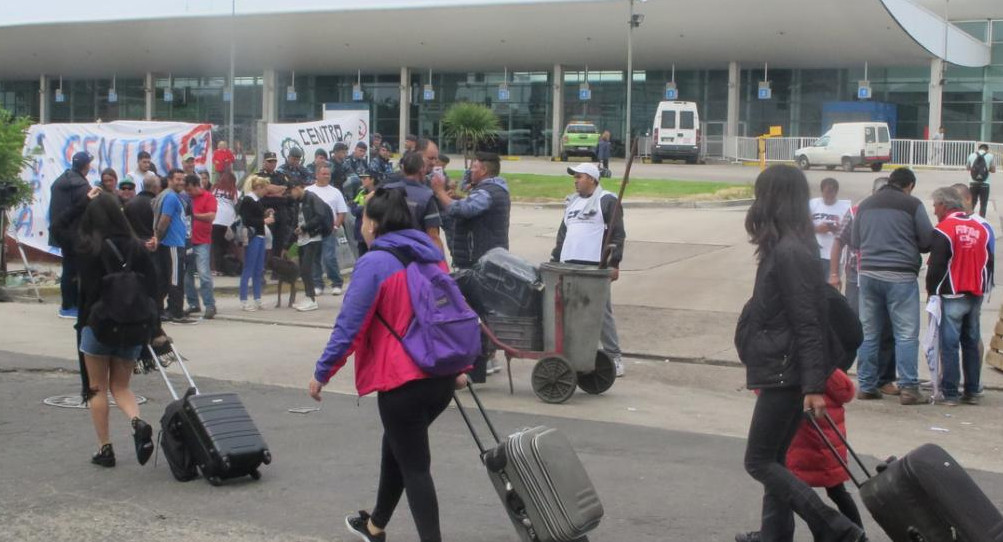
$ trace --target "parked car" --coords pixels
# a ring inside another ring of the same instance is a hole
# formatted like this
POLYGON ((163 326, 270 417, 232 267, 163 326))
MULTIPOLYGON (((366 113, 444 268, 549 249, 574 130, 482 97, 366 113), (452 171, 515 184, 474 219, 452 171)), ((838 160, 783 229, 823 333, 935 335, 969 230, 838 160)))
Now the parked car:
POLYGON ((567 161, 569 156, 585 156, 589 157, 591 161, 596 161, 597 157, 596 148, 600 137, 600 133, 597 127, 593 123, 585 121, 572 121, 566 126, 561 140, 562 146, 560 155, 561 161, 567 161))
POLYGON ((651 158, 654 163, 660 163, 665 159, 683 159, 689 164, 695 164, 699 161, 701 141, 700 119, 696 103, 683 101, 663 101, 658 104, 653 122, 651 158))
POLYGON ((806 170, 813 166, 823 166, 830 170, 840 166, 848 172, 859 166, 869 166, 872 171, 881 171, 883 164, 891 160, 891 143, 888 125, 883 122, 856 122, 852 123, 836 123, 821 137, 810 146, 795 150, 794 158, 800 168, 806 170))

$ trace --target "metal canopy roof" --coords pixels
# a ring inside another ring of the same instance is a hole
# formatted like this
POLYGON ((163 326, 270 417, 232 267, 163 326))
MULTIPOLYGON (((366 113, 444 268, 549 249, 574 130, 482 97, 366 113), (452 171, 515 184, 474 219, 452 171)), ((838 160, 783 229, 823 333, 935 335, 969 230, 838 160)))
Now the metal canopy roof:
MULTIPOLYGON (((421 1, 420 7, 240 14, 235 18, 238 74, 252 74, 267 68, 313 73, 396 73, 401 66, 438 71, 550 70, 556 62, 570 69, 621 69, 625 67, 628 2, 621 0, 492 3, 421 1)), ((645 14, 643 24, 634 31, 634 69, 725 68, 730 60, 749 66, 820 68, 858 66, 868 61, 872 67, 922 65, 943 52, 943 19, 906 0, 652 0, 634 3, 636 12, 645 14)), ((218 75, 228 72, 230 15, 201 15, 166 19, 113 20, 90 22, 42 22, 0 27, 0 79, 35 78, 42 74, 69 77, 138 76, 147 72, 182 75, 218 75)), ((988 63, 988 47, 949 25, 948 59, 965 66, 988 63)), ((996 0, 970 0, 1001 12, 996 0)), ((937 0, 920 0, 935 9, 937 0)))

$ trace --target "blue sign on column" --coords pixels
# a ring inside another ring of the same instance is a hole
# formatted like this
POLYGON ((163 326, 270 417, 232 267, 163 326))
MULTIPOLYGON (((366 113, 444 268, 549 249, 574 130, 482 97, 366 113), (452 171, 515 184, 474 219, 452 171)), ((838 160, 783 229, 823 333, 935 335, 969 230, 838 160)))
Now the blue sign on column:
POLYGON ((591 90, 587 88, 583 88, 579 90, 579 100, 582 101, 587 101, 591 99, 591 90))
POLYGON ((498 90, 498 101, 510 101, 510 90, 505 87, 500 87, 498 90))
POLYGON ((108 96, 108 102, 111 103, 116 103, 118 100, 118 96, 116 91, 114 90, 110 90, 108 96))
POLYGON ((758 91, 758 99, 763 100, 770 100, 772 97, 772 90, 769 88, 760 88, 758 91))
POLYGON ((172 102, 174 98, 173 97, 173 92, 169 89, 165 89, 163 96, 163 100, 166 102, 172 102))
POLYGON ((352 97, 353 101, 362 101, 364 98, 364 94, 362 90, 355 89, 352 93, 352 97))
POLYGON ((669 101, 673 101, 678 99, 678 90, 675 88, 666 88, 665 93, 665 100, 669 101))
POLYGON ((858 92, 857 97, 862 100, 870 99, 872 97, 871 88, 866 86, 862 86, 858 88, 858 92))

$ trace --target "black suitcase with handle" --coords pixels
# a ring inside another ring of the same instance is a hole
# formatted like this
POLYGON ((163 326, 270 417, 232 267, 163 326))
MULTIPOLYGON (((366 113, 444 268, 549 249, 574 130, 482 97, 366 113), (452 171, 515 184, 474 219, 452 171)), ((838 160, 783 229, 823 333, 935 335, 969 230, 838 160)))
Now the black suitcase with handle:
MULTIPOLYGON (((826 443, 860 490, 861 498, 874 519, 894 542, 1003 542, 1003 516, 959 463, 942 448, 934 444, 924 444, 900 458, 891 458, 877 467, 877 473, 872 477, 843 435, 836 429, 838 435, 864 472, 866 478, 863 482, 859 481, 828 440, 813 416, 808 415, 811 424, 826 443)), ((826 421, 835 428, 832 419, 826 414, 826 421)))
MULTIPOLYGON (((180 398, 168 377, 163 363, 158 363, 161 374, 175 402, 174 409, 180 403, 180 412, 175 411, 171 419, 172 427, 162 427, 162 432, 169 432, 180 436, 202 475, 211 485, 218 486, 226 479, 249 476, 256 480, 260 478, 259 466, 271 463, 271 455, 263 438, 237 394, 229 393, 200 394, 180 354, 171 344, 171 354, 183 372, 190 386, 184 396, 180 398)), ((158 359, 156 354, 151 348, 154 358, 158 359)))

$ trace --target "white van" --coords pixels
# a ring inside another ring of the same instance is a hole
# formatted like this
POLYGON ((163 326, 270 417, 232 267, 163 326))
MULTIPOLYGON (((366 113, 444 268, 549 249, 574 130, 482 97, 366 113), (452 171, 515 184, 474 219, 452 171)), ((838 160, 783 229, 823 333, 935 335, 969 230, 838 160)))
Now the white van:
POLYGON ((653 123, 651 156, 653 163, 661 163, 663 159, 685 159, 687 163, 692 164, 697 163, 700 153, 701 138, 699 113, 695 102, 677 101, 663 101, 658 104, 653 123))
POLYGON ((849 172, 858 166, 868 166, 875 172, 880 171, 884 163, 891 161, 891 143, 888 125, 883 122, 857 122, 853 123, 836 123, 820 138, 810 146, 795 150, 794 158, 800 168, 806 170, 813 166, 823 166, 831 170, 838 166, 849 172))

